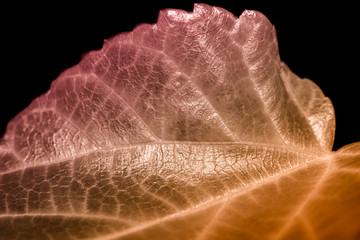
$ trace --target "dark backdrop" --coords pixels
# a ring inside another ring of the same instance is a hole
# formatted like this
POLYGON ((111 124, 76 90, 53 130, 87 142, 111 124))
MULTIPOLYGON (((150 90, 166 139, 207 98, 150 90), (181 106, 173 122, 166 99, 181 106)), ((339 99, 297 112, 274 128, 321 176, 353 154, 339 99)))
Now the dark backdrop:
MULTIPOLYGON (((78 63, 82 54, 90 50, 101 48, 103 40, 123 31, 131 31, 136 24, 144 22, 149 23, 156 22, 158 11, 165 8, 178 8, 191 11, 194 1, 182 1, 161 2, 151 1, 144 3, 136 1, 113 4, 102 2, 72 5, 63 3, 48 5, 35 5, 31 4, 21 5, 16 3, 10 6, 3 6, 1 20, 1 44, 0 125, 0 136, 5 132, 6 123, 29 104, 31 100, 48 90, 52 80, 56 78, 60 72, 78 63)), ((357 6, 346 5, 343 1, 341 5, 335 4, 319 5, 302 2, 298 4, 288 1, 288 5, 254 3, 254 1, 202 1, 209 4, 222 7, 239 16, 244 9, 257 10, 265 14, 276 27, 278 35, 280 54, 283 61, 299 76, 309 78, 316 82, 324 92, 333 102, 336 113, 337 126, 334 149, 337 149, 345 144, 360 140, 359 112, 360 104, 358 81, 359 59, 359 37, 358 28, 359 20, 356 16, 357 6)))

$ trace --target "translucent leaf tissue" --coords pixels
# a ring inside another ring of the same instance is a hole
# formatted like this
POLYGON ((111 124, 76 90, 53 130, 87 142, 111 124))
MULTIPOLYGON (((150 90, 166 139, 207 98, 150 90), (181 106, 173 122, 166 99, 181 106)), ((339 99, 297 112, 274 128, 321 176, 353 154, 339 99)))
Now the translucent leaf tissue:
POLYGON ((275 28, 260 12, 245 10, 239 18, 221 8, 196 3, 192 13, 171 9, 160 11, 157 24, 140 24, 131 32, 122 33, 105 41, 102 50, 90 52, 75 66, 63 72, 52 84, 48 92, 34 100, 29 106, 8 123, 6 133, 0 141, 0 239, 94 239, 98 240, 137 239, 360 239, 360 143, 354 143, 332 152, 335 128, 335 118, 332 103, 312 80, 299 78, 280 60, 275 28))

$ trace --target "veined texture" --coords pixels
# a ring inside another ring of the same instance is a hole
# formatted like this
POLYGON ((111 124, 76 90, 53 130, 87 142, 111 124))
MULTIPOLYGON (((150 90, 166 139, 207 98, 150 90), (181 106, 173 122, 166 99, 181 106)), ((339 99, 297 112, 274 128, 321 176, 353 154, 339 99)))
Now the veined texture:
POLYGON ((331 152, 334 137, 335 119, 331 102, 311 80, 298 78, 279 58, 275 28, 260 12, 247 10, 238 18, 221 8, 196 3, 192 13, 171 9, 160 11, 157 24, 141 24, 131 32, 120 34, 106 41, 101 50, 88 53, 79 64, 63 72, 53 83, 49 91, 35 100, 9 123, 6 133, 0 143, 0 238, 21 239, 197 239, 281 239, 296 236, 300 238, 325 239, 329 236, 358 237, 360 226, 354 222, 360 211, 355 203, 359 201, 359 193, 351 190, 360 185, 358 144, 346 147, 338 153, 331 152), (329 221, 336 213, 339 208, 344 220, 329 221))

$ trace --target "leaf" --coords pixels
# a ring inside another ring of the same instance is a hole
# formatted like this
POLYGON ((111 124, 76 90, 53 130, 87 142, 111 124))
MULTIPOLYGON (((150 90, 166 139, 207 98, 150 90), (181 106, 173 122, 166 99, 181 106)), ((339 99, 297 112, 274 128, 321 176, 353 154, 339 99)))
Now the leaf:
POLYGON ((136 27, 132 32, 120 34, 106 41, 101 50, 88 53, 79 64, 63 72, 53 83, 49 91, 35 100, 9 123, 0 145, 0 237, 10 239, 271 239, 354 239, 360 237, 360 225, 358 221, 360 193, 360 143, 349 144, 336 152, 331 152, 334 137, 335 119, 331 102, 312 81, 298 78, 279 58, 275 29, 262 13, 246 10, 238 19, 224 9, 196 3, 193 13, 170 9, 161 11, 156 25, 143 24, 136 27))

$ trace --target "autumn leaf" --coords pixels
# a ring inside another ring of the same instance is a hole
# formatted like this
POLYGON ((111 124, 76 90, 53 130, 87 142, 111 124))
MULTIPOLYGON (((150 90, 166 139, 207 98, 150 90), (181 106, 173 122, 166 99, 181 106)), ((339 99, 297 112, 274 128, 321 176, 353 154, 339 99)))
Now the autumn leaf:
POLYGON ((245 10, 239 18, 221 8, 196 3, 192 13, 171 9, 161 11, 156 24, 141 24, 131 32, 120 34, 106 41, 102 49, 88 53, 79 64, 63 72, 53 83, 49 91, 36 99, 10 122, 0 144, 0 239, 331 239, 360 239, 360 206, 360 143, 349 144, 336 152, 331 152, 334 138, 335 118, 331 102, 311 80, 299 78, 280 60, 275 28, 260 12, 245 10))

